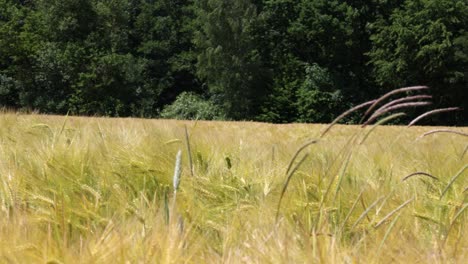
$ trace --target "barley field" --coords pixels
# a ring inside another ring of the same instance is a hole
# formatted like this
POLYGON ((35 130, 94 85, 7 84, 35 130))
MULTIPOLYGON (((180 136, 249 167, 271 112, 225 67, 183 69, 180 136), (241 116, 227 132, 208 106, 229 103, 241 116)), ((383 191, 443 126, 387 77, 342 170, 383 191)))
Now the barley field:
POLYGON ((70 117, 4 112, 0 114, 0 263, 464 263, 468 257, 468 188, 467 127, 452 127, 458 134, 439 131, 449 128, 388 126, 368 127, 335 125, 321 138, 326 125, 299 124, 277 125, 249 122, 218 122, 70 117), (423 135, 433 129, 440 132, 423 135))

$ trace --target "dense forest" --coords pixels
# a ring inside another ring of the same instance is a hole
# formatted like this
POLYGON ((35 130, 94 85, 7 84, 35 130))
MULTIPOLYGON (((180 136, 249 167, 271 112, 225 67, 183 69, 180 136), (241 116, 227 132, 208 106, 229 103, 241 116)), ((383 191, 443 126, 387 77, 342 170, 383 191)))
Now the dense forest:
MULTIPOLYGON (((250 120, 280 123, 293 122, 328 122, 348 108, 396 88, 414 85, 428 85, 434 102, 430 109, 457 106, 466 110, 436 115, 421 124, 467 125, 468 119, 468 0, 0 0, 0 106, 17 110, 36 110, 42 113, 204 119, 250 120)), ((412 109, 419 114, 430 108, 412 109)), ((347 122, 353 123, 357 117, 350 117, 347 122)))

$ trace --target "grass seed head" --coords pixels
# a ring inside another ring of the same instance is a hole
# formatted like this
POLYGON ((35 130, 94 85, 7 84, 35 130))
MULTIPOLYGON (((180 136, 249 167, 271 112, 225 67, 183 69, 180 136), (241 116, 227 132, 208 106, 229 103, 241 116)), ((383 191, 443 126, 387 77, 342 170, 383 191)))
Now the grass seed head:
POLYGON ((173 183, 174 192, 177 192, 178 189, 180 184, 180 179, 181 173, 182 167, 181 169, 182 151, 180 150, 177 152, 175 166, 174 170, 173 183))

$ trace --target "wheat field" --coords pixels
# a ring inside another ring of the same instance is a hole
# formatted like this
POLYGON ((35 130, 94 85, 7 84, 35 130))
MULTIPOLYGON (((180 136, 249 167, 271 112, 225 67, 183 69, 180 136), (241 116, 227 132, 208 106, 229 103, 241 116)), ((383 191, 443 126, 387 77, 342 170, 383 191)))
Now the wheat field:
POLYGON ((2 112, 0 119, 0 263, 463 263, 468 257, 467 211, 468 161, 466 127, 449 128, 461 134, 445 133, 423 134, 432 130, 445 128, 388 126, 368 127, 336 125, 323 137, 319 136, 326 126, 305 124, 276 125, 250 122, 218 122, 68 117, 2 112), (177 165, 176 156, 180 149, 182 157, 177 165), (174 184, 174 175, 181 185, 174 184))

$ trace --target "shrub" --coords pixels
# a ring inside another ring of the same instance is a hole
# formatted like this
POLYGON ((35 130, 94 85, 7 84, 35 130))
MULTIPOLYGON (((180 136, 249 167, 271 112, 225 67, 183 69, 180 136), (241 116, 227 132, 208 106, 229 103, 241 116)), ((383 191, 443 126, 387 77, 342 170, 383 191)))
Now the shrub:
POLYGON ((297 108, 299 117, 298 121, 302 122, 325 123, 331 122, 335 116, 336 116, 346 108, 342 107, 345 105, 344 99, 341 90, 334 89, 335 83, 329 72, 326 68, 323 68, 316 64, 311 65, 306 67, 306 76, 305 80, 297 92, 297 108))
POLYGON ((187 119, 191 120, 195 119, 204 120, 220 120, 225 119, 225 115, 223 113, 221 109, 212 102, 203 98, 199 95, 192 92, 182 92, 172 104, 165 107, 161 113, 161 117, 165 118, 178 119, 187 119))

